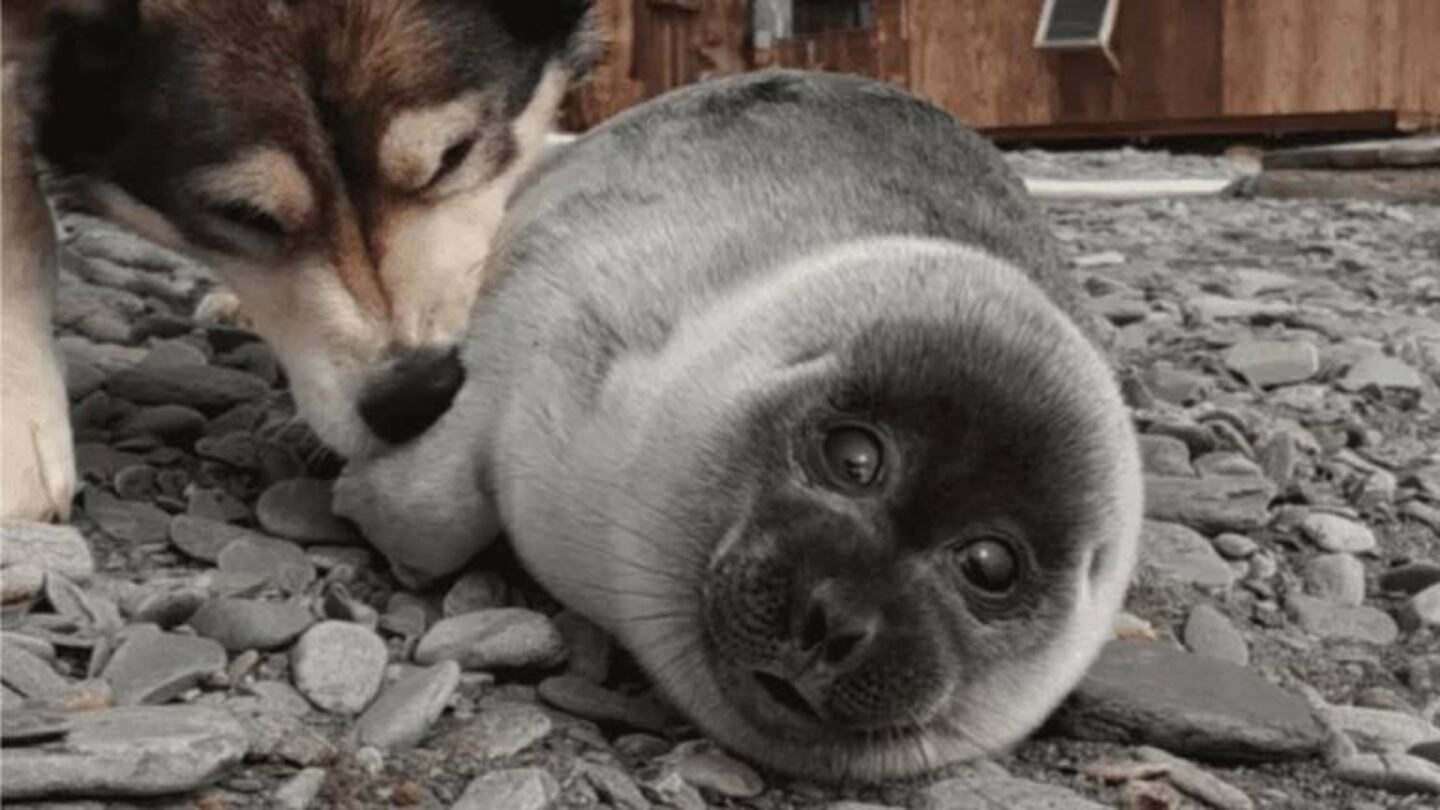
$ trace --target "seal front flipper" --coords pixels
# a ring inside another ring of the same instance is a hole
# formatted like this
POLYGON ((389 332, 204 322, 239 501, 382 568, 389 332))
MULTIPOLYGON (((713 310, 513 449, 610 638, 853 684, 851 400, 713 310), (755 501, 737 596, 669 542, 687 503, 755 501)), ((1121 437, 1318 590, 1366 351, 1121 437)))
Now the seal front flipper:
POLYGON ((366 538, 387 557, 398 580, 410 588, 421 587, 461 569, 469 559, 488 545, 500 531, 493 506, 478 484, 475 458, 466 442, 459 441, 442 423, 419 440, 380 457, 348 467, 335 486, 334 511, 358 524, 366 538))

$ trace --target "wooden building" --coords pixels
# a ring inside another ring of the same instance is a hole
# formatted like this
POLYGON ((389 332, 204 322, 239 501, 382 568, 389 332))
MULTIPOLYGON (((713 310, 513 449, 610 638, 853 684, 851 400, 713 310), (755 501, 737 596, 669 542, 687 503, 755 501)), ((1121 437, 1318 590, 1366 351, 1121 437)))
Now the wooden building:
POLYGON ((866 74, 900 85, 940 103, 971 125, 1001 139, 1257 133, 1334 130, 1403 131, 1440 128, 1440 0, 596 0, 612 49, 589 83, 571 97, 567 124, 582 129, 639 100, 703 78, 772 65, 866 74), (1041 19, 1065 13, 1105 20, 1080 47, 1047 47, 1041 19))

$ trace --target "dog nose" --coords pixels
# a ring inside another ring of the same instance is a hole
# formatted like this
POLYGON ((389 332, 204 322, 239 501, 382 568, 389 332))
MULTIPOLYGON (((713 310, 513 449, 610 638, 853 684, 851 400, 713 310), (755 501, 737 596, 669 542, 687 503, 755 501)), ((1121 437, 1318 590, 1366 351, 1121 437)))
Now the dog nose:
POLYGON ((447 410, 464 380, 464 371, 456 350, 421 349, 404 356, 368 385, 359 402, 359 412, 363 420, 378 437, 389 443, 402 443, 421 434, 447 410))

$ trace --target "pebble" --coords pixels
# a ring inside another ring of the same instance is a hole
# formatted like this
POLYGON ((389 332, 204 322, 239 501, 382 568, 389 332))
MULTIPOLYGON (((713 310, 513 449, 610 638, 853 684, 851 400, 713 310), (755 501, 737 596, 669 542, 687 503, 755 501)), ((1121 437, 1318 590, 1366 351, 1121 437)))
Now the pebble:
POLYGON ((184 405, 212 415, 237 404, 265 398, 270 389, 266 383, 253 375, 231 369, 209 365, 195 366, 147 366, 141 364, 114 372, 107 380, 105 389, 110 395, 142 405, 184 405))
POLYGON ((271 650, 287 645, 314 623, 314 617, 304 604, 293 601, 264 601, 223 597, 210 599, 191 618, 189 624, 199 635, 219 641, 228 651, 239 652, 249 649, 271 650))
POLYGON ((333 495, 331 482, 308 478, 294 478, 275 483, 263 492, 256 506, 256 515, 261 526, 269 533, 303 543, 359 543, 359 535, 352 525, 332 513, 331 506, 333 495))
POLYGON ((1346 391, 1360 391, 1373 386, 1382 389, 1397 389, 1417 391, 1422 387, 1422 379, 1420 373, 1413 367, 1399 359, 1376 353, 1370 353, 1357 360, 1337 383, 1338 387, 1346 391))
POLYGON ((43 571, 55 571, 73 579, 84 580, 94 574, 95 564, 88 544, 79 530, 72 525, 56 525, 9 519, 0 520, 0 568, 8 569, 15 566, 26 566, 43 571))
POLYGON ((1313 343, 1301 341, 1277 341, 1261 340, 1237 344, 1224 353, 1223 359, 1228 368, 1259 387, 1265 388, 1303 382, 1316 375, 1320 369, 1320 357, 1313 343))
POLYGON ((236 539, 225 546, 216 561, 219 570, 229 574, 256 577, 291 594, 299 594, 317 578, 316 568, 304 551, 294 543, 255 535, 236 539))
POLYGON ((505 583, 491 571, 471 570, 459 577, 447 592, 442 602, 442 612, 444 617, 451 617, 482 610, 503 607, 505 602, 505 583))
POLYGON ((408 748, 419 743, 443 712, 459 684, 461 671, 459 665, 452 661, 443 661, 432 666, 410 672, 385 688, 360 718, 356 726, 361 744, 383 750, 408 748))
POLYGON ((554 622, 564 640, 568 653, 566 672, 589 680, 596 683, 603 683, 609 672, 610 657, 614 643, 608 634, 586 618, 571 610, 566 610, 554 616, 554 622))
POLYGON ((1219 476, 1196 478, 1150 475, 1145 478, 1146 515, 1153 520, 1182 524, 1207 534, 1217 534, 1223 532, 1249 532, 1264 526, 1269 517, 1269 504, 1275 493, 1275 485, 1266 479, 1219 476))
POLYGON ((166 543, 169 535, 170 516, 162 510, 150 503, 124 500, 98 489, 88 489, 83 499, 84 513, 93 520, 106 535, 132 546, 166 543))
POLYGON ((1403 752, 1419 743, 1440 740, 1440 730, 1427 721, 1407 712, 1355 706, 1324 706, 1320 710, 1323 719, 1347 735, 1364 752, 1403 752))
POLYGON ((1195 477, 1195 471, 1191 464, 1189 447, 1181 440, 1171 436, 1151 434, 1143 434, 1139 438, 1143 470, 1148 474, 1164 476, 1195 477))
POLYGON ((329 773, 324 768, 312 767, 303 769, 291 777, 276 789, 272 798, 272 806, 278 810, 307 810, 317 797, 329 773))
POLYGON ((1381 591, 1409 595, 1414 594, 1440 582, 1440 564, 1427 561, 1418 561, 1392 567, 1379 574, 1378 583, 1381 591))
POLYGON ((1397 793, 1419 793, 1440 794, 1440 765, 1421 758, 1400 753, 1360 754, 1345 758, 1332 767, 1331 771, 1334 776, 1343 781, 1361 786, 1378 788, 1397 793))
POLYGON ((1242 453, 1230 451, 1218 451, 1205 454, 1194 461, 1194 468, 1202 476, 1226 476, 1253 479, 1262 478, 1265 474, 1261 467, 1242 453))
POLYGON ((548 772, 539 768, 519 768, 486 773, 470 782, 458 800, 451 806, 451 810, 546 810, 559 795, 561 787, 548 772))
POLYGON ((1012 776, 997 766, 972 768, 973 773, 938 781, 920 791, 918 808, 922 810, 995 810, 999 808, 1046 810, 1104 810, 1104 806, 1086 799, 1068 788, 1012 776))
POLYGON ((1324 551, 1358 554, 1374 550, 1376 546, 1376 539, 1373 532, 1365 525, 1340 516, 1324 513, 1313 513, 1306 516, 1300 523, 1300 530, 1315 546, 1324 551))
POLYGON ((1247 536, 1233 533, 1223 533, 1213 539, 1212 543, 1218 552, 1227 559, 1234 560, 1242 560, 1250 558, 1259 550, 1259 545, 1253 540, 1247 536))
POLYGON ((538 688, 539 696, 551 705, 581 717, 601 722, 620 723, 637 729, 662 734, 672 723, 668 713, 662 706, 650 700, 621 694, 579 677, 571 675, 561 675, 542 680, 538 688))
POLYGON ((373 632, 357 624, 331 620, 315 624, 303 633, 291 651, 292 675, 296 688, 318 708, 335 714, 348 715, 358 714, 368 706, 380 689, 388 660, 388 651, 383 641, 373 632))
POLYGON ((1186 645, 1192 652, 1246 666, 1249 662, 1249 649, 1244 637, 1223 614, 1211 605, 1201 603, 1191 610, 1183 629, 1183 638, 1186 645))
POLYGON ((188 588, 182 587, 150 591, 135 606, 130 616, 133 622, 153 624, 163 629, 169 629, 187 623, 208 597, 204 591, 198 588, 188 588))
POLYGON ((9 688, 28 698, 49 702, 56 700, 65 692, 69 685, 68 681, 59 674, 49 662, 28 649, 8 640, 3 646, 3 655, 0 659, 0 680, 9 688))
POLYGON ((209 639, 161 632, 156 626, 135 625, 110 659, 102 674, 110 684, 115 702, 119 705, 156 704, 165 703, 199 684, 216 673, 224 671, 227 661, 225 650, 219 643, 209 639))
POLYGON ((1339 605, 1353 607, 1362 605, 1365 595, 1365 572, 1363 564, 1354 556, 1346 553, 1332 553, 1318 556, 1310 560, 1302 570, 1308 593, 1312 595, 1339 605))
POLYGON ((442 660, 456 660, 464 670, 486 670, 495 668, 550 667, 562 663, 566 655, 563 640, 552 622, 542 614, 519 608, 501 608, 473 612, 444 619, 434 625, 421 639, 416 648, 414 658, 419 664, 432 664, 442 660))
POLYGON ((757 797, 765 790, 764 781, 754 769, 714 747, 712 743, 702 742, 698 744, 686 744, 676 751, 673 766, 678 774, 688 782, 701 790, 707 790, 731 799, 745 799, 757 797))
POLYGON ((189 706, 142 706, 71 714, 72 729, 62 742, 41 747, 6 748, 3 779, 0 783, 0 794, 6 801, 103 795, 150 796, 187 792, 212 783, 241 761, 249 746, 245 729, 229 714, 212 708, 189 706))
POLYGON ((1054 719, 1061 730, 1079 739, 1152 745, 1182 756, 1218 763, 1261 762, 1309 757, 1325 743, 1324 731, 1305 700, 1274 685, 1247 669, 1223 660, 1190 654, 1164 643, 1111 642, 1054 719))
POLYGON ((8 706, 0 714, 0 742, 6 749, 16 746, 48 742, 66 736, 73 726, 66 713, 52 710, 18 705, 12 708, 8 706))
POLYGON ((583 761, 576 763, 579 771, 601 799, 617 810, 651 810, 652 806, 629 775, 619 768, 607 764, 583 761))
POLYGON ((488 705, 470 722, 446 734, 441 743, 444 748, 467 758, 479 760, 504 759, 530 749, 549 735, 554 730, 554 723, 548 714, 530 703, 503 701, 488 705))
POLYGON ((1440 584, 1434 584, 1410 597, 1401 607, 1399 617, 1401 626, 1409 630, 1425 627, 1440 626, 1440 584))
POLYGON ((1292 593, 1286 599, 1285 606, 1287 614, 1306 631, 1323 639, 1365 642, 1384 646, 1396 641, 1399 631, 1396 622, 1385 612, 1369 606, 1348 607, 1311 596, 1292 593))
POLYGON ((1236 572, 1222 559, 1208 540, 1197 532, 1180 524, 1146 521, 1142 532, 1140 562, 1141 567, 1167 580, 1198 585, 1203 587, 1221 589, 1229 587, 1237 577, 1236 572))
POLYGON ((213 564, 218 563, 223 550, 233 542, 244 540, 273 541, 273 539, 252 530, 208 518, 182 514, 171 519, 168 529, 169 538, 173 544, 192 558, 213 564))

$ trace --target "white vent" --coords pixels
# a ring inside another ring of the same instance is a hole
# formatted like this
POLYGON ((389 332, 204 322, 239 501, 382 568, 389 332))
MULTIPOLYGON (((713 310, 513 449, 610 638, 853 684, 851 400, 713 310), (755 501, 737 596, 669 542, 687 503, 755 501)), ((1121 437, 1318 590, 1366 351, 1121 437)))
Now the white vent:
POLYGON ((1036 49, 1096 49, 1107 50, 1114 25, 1119 0, 1045 0, 1034 42, 1036 49))

